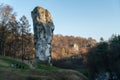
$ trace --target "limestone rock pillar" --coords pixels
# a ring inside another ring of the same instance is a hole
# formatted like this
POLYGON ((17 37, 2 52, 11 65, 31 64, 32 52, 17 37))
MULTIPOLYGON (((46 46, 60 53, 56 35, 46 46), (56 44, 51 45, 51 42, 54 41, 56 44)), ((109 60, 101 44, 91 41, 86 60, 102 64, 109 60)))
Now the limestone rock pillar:
POLYGON ((54 27, 54 26, 50 12, 48 10, 38 6, 39 7, 35 7, 31 13, 31 14, 33 21, 34 36, 35 53, 36 59, 40 60, 41 61, 46 61, 50 62, 51 58, 51 54, 52 46, 51 44, 53 35, 54 27))

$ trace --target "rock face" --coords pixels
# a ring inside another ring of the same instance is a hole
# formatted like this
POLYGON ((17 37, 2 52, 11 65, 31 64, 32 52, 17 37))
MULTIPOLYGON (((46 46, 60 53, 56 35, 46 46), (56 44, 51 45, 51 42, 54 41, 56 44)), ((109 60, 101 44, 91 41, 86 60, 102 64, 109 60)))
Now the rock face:
POLYGON ((35 50, 36 58, 41 61, 48 61, 49 64, 51 60, 51 53, 52 47, 51 43, 53 35, 54 27, 54 26, 51 15, 50 14, 47 9, 45 9, 41 7, 35 7, 33 11, 31 13, 33 21, 34 35, 34 39, 35 43, 34 41, 35 46, 35 50))

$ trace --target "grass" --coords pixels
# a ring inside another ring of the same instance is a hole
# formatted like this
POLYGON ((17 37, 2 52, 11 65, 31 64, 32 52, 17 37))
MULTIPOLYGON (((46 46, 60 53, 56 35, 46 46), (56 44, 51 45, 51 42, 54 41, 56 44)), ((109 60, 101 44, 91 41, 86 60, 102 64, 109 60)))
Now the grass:
POLYGON ((0 80, 9 80, 7 79, 12 80, 88 80, 84 75, 79 73, 79 72, 72 70, 60 69, 60 68, 44 65, 37 64, 35 68, 36 69, 30 69, 29 66, 30 65, 28 65, 10 57, 0 57, 0 80), (25 68, 24 69, 20 69, 9 66, 12 64, 17 64, 15 63, 24 65, 25 68))
POLYGON ((58 68, 56 67, 44 65, 39 64, 34 68, 38 69, 51 71, 56 70, 58 70, 58 68))
POLYGON ((87 80, 87 78, 83 76, 83 75, 78 73, 78 72, 71 70, 58 70, 54 71, 40 70, 26 70, 24 71, 16 69, 17 70, 13 69, 15 70, 11 69, 13 70, 9 69, 3 70, 4 69, 1 70, 0 68, 0 73, 1 71, 0 76, 0 80, 2 79, 3 80, 9 80, 7 79, 12 80, 87 80))
POLYGON ((9 57, 0 57, 0 67, 2 67, 6 68, 4 67, 9 68, 19 68, 19 66, 23 69, 29 69, 29 66, 26 64, 21 62, 9 57), (17 67, 13 66, 13 67, 10 65, 17 65, 17 67), (23 67, 25 68, 22 68, 23 67))

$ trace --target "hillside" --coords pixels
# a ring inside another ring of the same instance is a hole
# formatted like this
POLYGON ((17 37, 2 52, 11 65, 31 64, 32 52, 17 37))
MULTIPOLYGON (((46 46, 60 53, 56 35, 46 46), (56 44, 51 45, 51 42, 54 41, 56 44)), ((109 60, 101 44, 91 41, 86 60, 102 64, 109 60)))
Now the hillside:
POLYGON ((8 57, 0 57, 0 80, 9 80, 7 79, 12 80, 87 80, 87 78, 83 75, 77 72, 78 71, 70 70, 61 69, 54 67, 50 67, 43 65, 36 65, 38 66, 34 68, 36 69, 30 69, 29 65, 20 62, 15 60, 15 59, 8 57), (22 64, 24 65, 22 65, 23 67, 21 68, 12 66, 10 65, 15 63, 22 64))
POLYGON ((96 46, 97 42, 92 38, 91 37, 89 38, 78 37, 72 36, 55 35, 54 35, 53 38, 53 43, 52 41, 53 46, 52 51, 53 65, 61 68, 67 69, 71 69, 76 70, 83 73, 84 75, 88 76, 88 72, 86 66, 87 65, 83 65, 86 63, 86 55, 89 50, 93 47, 96 46))
POLYGON ((87 51, 88 53, 88 49, 96 45, 97 42, 93 39, 91 37, 87 39, 82 37, 67 36, 58 35, 54 35, 53 37, 52 46, 53 46, 52 51, 52 58, 56 60, 63 59, 63 58, 67 58, 78 55, 84 55, 87 51))

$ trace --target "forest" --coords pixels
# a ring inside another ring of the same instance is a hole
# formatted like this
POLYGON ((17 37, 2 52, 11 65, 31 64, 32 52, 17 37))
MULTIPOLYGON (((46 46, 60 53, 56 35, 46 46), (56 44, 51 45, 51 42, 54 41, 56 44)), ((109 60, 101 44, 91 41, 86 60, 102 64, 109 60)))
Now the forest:
MULTIPOLYGON (((78 70, 86 76, 87 76, 89 80, 93 80, 97 79, 100 80, 104 80, 103 77, 107 79, 109 75, 109 80, 119 80, 120 78, 120 35, 118 34, 114 34, 106 41, 105 42, 103 38, 100 39, 100 42, 98 42, 94 39, 92 37, 88 38, 79 37, 69 36, 64 36, 60 34, 56 35, 53 36, 52 47, 52 60, 53 66, 56 66, 61 68, 78 70)), ((26 16, 24 15, 18 20, 15 18, 17 17, 16 14, 11 6, 2 4, 0 6, 0 56, 9 56, 14 58, 18 58, 22 60, 30 60, 34 59, 35 55, 34 56, 35 51, 34 46, 34 37, 32 32, 31 34, 31 26, 26 16)))

